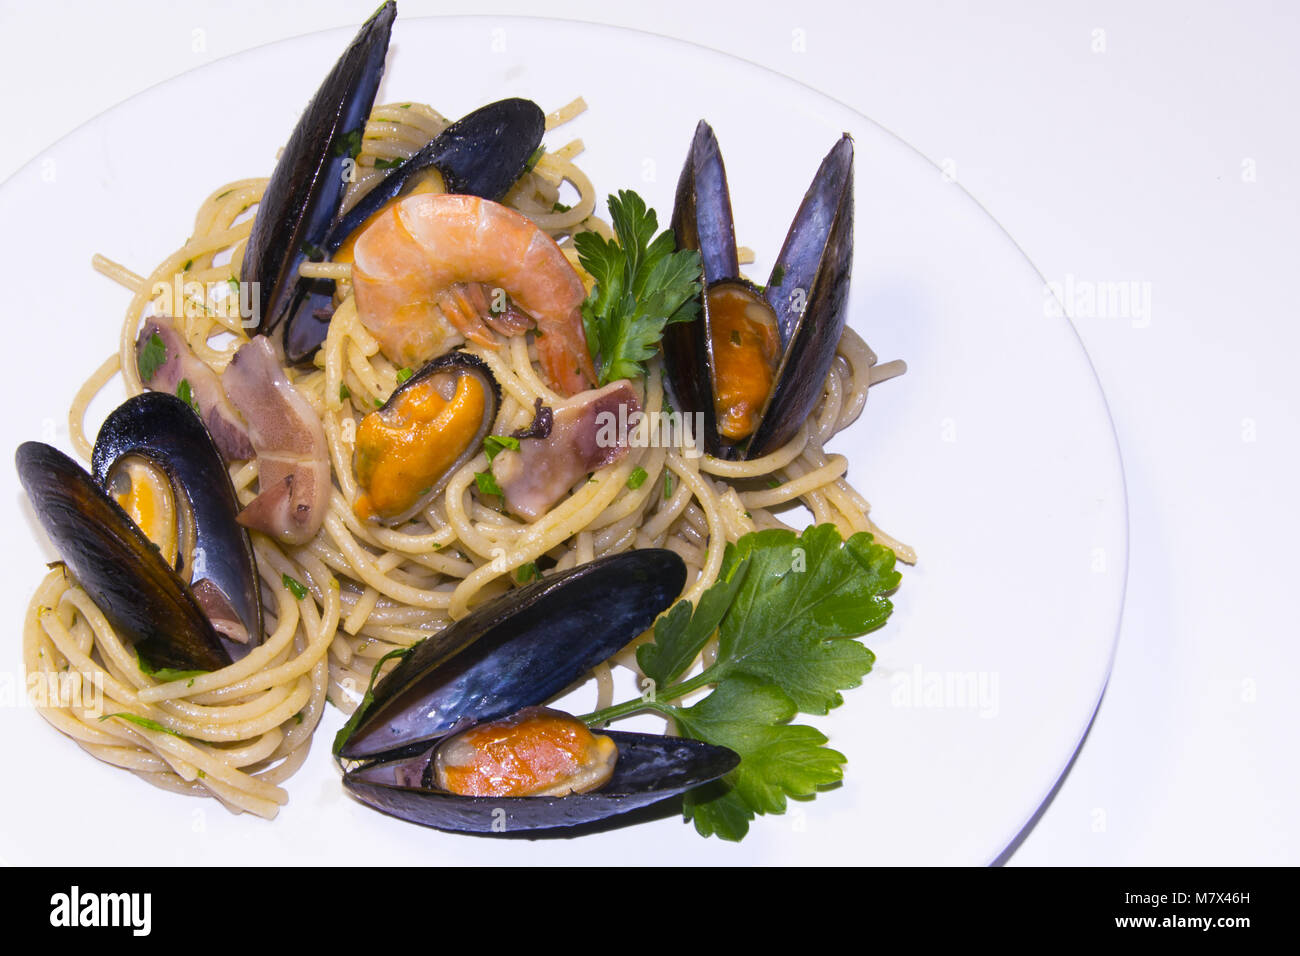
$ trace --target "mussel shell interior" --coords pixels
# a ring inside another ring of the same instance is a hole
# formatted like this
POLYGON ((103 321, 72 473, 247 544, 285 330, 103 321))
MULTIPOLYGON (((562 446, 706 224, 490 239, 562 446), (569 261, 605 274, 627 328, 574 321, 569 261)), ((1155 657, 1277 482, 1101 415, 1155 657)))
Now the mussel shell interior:
POLYGON ((492 833, 546 829, 590 823, 657 803, 724 776, 738 765, 740 757, 731 750, 688 739, 605 730, 600 732, 614 740, 620 754, 611 779, 597 791, 560 797, 463 797, 428 786, 428 769, 435 748, 405 759, 366 764, 345 774, 343 784, 364 803, 391 815, 427 826, 450 831, 492 833))

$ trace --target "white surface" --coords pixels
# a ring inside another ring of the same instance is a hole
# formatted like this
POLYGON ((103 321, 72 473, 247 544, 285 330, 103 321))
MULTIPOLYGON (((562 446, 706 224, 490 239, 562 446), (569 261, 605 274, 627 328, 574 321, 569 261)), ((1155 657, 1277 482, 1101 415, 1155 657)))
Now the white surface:
MULTIPOLYGON (((958 181, 996 215, 1049 279, 1151 283, 1150 318, 1079 316, 1077 323, 1109 395, 1126 461, 1132 525, 1129 601, 1115 673, 1090 738, 1067 781, 1013 861, 1033 863, 1297 862, 1295 709, 1286 682, 1298 664, 1288 587, 1297 517, 1289 498, 1295 482, 1297 325, 1292 290, 1297 241, 1296 13, 1274 5, 1093 5, 1087 12, 1002 3, 972 14, 957 5, 809 4, 727 12, 685 2, 630 6, 567 2, 547 5, 551 14, 617 23, 675 35, 761 62, 835 96, 899 133, 938 163, 951 158, 958 181)), ((77 123, 158 80, 256 43, 365 18, 370 4, 312 4, 313 22, 300 20, 299 5, 267 12, 255 3, 179 5, 143 14, 127 5, 46 5, 0 11, 6 143, 0 174, 16 169, 77 123)), ((159 130, 213 131, 197 148, 219 148, 237 122, 239 105, 224 103, 190 117, 159 117, 159 130)), ((493 3, 431 5, 407 2, 401 13, 537 12, 534 6, 493 3)), ((650 84, 664 63, 629 65, 650 84)), ((168 142, 145 159, 164 163, 168 142)))

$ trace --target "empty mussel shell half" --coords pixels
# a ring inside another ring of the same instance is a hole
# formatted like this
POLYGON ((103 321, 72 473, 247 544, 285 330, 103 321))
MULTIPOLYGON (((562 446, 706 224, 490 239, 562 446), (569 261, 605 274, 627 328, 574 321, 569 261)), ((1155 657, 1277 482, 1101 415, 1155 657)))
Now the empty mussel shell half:
POLYGON ((556 828, 587 824, 657 803, 717 779, 736 768, 740 757, 731 750, 688 739, 602 730, 618 747, 618 759, 611 779, 597 791, 554 797, 462 797, 434 788, 429 777, 435 747, 412 757, 371 763, 348 772, 342 782, 360 800, 384 813, 434 828, 462 832, 497 833, 556 828))
POLYGON ((665 549, 643 549, 610 556, 542 578, 488 602, 444 630, 418 644, 375 686, 373 698, 339 748, 339 756, 352 760, 412 754, 458 729, 509 715, 522 708, 547 702, 640 635, 680 594, 686 579, 686 566, 677 554, 665 549))

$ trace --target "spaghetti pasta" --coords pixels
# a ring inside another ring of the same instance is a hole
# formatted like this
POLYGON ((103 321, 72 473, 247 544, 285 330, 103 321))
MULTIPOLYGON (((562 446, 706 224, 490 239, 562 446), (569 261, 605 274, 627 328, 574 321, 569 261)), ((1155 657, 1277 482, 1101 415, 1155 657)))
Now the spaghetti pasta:
MULTIPOLYGON (((717 577, 726 544, 755 529, 785 526, 781 511, 799 504, 846 535, 867 530, 909 563, 915 554, 874 525, 867 501, 846 481, 847 459, 824 451, 828 441, 860 416, 870 386, 902 372, 902 363, 882 364, 854 331, 846 328, 816 412, 786 445, 753 461, 730 461, 655 442, 646 431, 666 406, 661 359, 652 360, 640 388, 644 417, 625 457, 593 474, 538 519, 527 523, 486 505, 475 489, 475 475, 488 465, 481 451, 452 474, 444 489, 410 522, 394 529, 360 519, 352 508, 359 492, 351 464, 359 420, 397 387, 400 372, 358 318, 346 264, 305 263, 300 274, 337 280, 339 289, 329 330, 312 370, 291 372, 294 386, 322 419, 335 484, 322 527, 312 540, 296 547, 254 536, 267 628, 265 640, 239 661, 218 671, 163 680, 144 672, 132 650, 62 566, 52 569, 33 596, 24 627, 24 662, 30 676, 75 672, 102 692, 101 707, 78 700, 47 701, 42 716, 94 756, 170 791, 214 797, 230 809, 272 818, 288 798, 282 783, 301 765, 327 700, 351 712, 380 658, 437 630, 542 567, 562 569, 633 548, 664 547, 679 553, 689 568, 686 598, 695 602, 717 577)), ((200 206, 191 238, 145 277, 97 255, 93 266, 131 292, 117 352, 93 372, 75 398, 69 417, 73 446, 88 460, 92 451, 84 419, 92 398, 118 377, 129 395, 144 390, 136 364, 136 338, 146 317, 165 311, 198 358, 220 375, 247 336, 238 308, 239 267, 266 179, 244 179, 219 188, 200 206)), ((576 266, 572 238, 581 231, 612 232, 595 216, 596 190, 574 161, 584 146, 577 140, 543 155, 504 200, 554 237, 576 266)), ((423 104, 395 103, 373 109, 344 205, 348 208, 396 162, 411 156, 449 123, 439 112, 423 104)), ((553 405, 559 398, 536 371, 536 344, 519 335, 496 349, 464 343, 495 375, 503 396, 493 432, 500 434, 528 426, 538 401, 553 405)), ((230 476, 242 505, 255 497, 257 462, 233 463, 230 476)), ((601 707, 612 699, 611 665, 601 665, 594 677, 601 707)), ((561 126, 586 107, 579 99, 547 116, 547 130, 561 126)), ((623 652, 610 664, 635 670, 635 656, 623 652)))

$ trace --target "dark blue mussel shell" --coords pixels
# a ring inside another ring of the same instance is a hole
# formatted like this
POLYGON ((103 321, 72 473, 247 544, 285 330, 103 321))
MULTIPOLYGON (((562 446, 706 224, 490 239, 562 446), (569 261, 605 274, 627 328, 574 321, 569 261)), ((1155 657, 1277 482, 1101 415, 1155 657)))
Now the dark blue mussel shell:
POLYGON ((222 592, 251 638, 247 645, 221 638, 232 659, 239 659, 261 640, 263 633, 262 613, 255 559, 248 531, 236 522, 240 506, 222 458, 203 423, 182 400, 166 392, 145 392, 126 401, 111 413, 101 427, 94 446, 91 471, 97 483, 106 489, 112 465, 127 454, 146 458, 166 474, 175 493, 184 497, 192 520, 194 541, 191 553, 179 555, 178 573, 194 582, 206 580, 222 592))
MULTIPOLYGON (((668 325, 663 339, 667 379, 677 409, 704 415, 706 451, 721 457, 752 459, 772 452, 790 440, 811 413, 821 394, 845 323, 853 253, 853 141, 846 133, 824 158, 796 214, 762 295, 775 314, 783 351, 772 390, 756 431, 745 441, 734 446, 724 444, 717 433, 712 384, 708 300, 704 296, 701 321, 668 325)), ((740 280, 730 196, 723 161, 713 129, 703 120, 698 124, 677 187, 672 224, 678 247, 701 252, 705 288, 740 280)))
POLYGON ((495 201, 500 199, 520 177, 540 143, 545 130, 545 116, 538 105, 527 99, 509 98, 481 107, 448 126, 420 150, 392 169, 386 177, 368 192, 332 226, 324 242, 325 251, 332 253, 358 228, 386 203, 401 195, 419 175, 432 167, 438 170, 449 193, 478 196, 495 201))
POLYGON ((475 798, 449 794, 432 782, 431 762, 440 740, 471 725, 497 719, 553 698, 594 666, 623 648, 676 599, 685 583, 686 567, 673 551, 646 549, 610 556, 536 581, 487 603, 451 627, 418 645, 376 687, 373 701, 339 751, 344 759, 374 758, 344 774, 343 784, 362 801, 391 815, 440 829, 479 832, 544 829, 590 822, 651 804, 716 779, 733 769, 740 759, 732 751, 690 740, 645 734, 608 733, 620 751, 613 778, 596 792, 558 797, 475 798))
POLYGON ((463 797, 436 789, 430 784, 433 748, 414 757, 372 763, 345 774, 344 785, 362 801, 383 812, 430 827, 463 832, 493 833, 551 829, 590 823, 658 803, 723 776, 737 767, 740 757, 731 750, 688 739, 646 734, 600 731, 615 742, 619 753, 612 778, 597 791, 560 797, 463 797))
POLYGON ((360 141, 382 76, 396 5, 389 0, 366 22, 323 82, 292 133, 273 172, 258 209, 241 265, 240 281, 257 283, 258 332, 269 336, 300 310, 312 290, 297 277, 299 266, 322 241, 336 215, 346 187, 345 164, 353 160, 349 146, 360 141))
MULTIPOLYGON (((252 641, 246 646, 225 641, 214 629, 191 590, 139 528, 87 472, 62 452, 38 441, 21 444, 15 456, 19 475, 37 516, 70 571, 117 630, 133 643, 141 657, 156 668, 215 670, 232 663, 232 650, 241 654, 262 637, 260 624, 249 631, 252 641)), ((161 430, 177 428, 181 436, 170 441, 172 475, 191 476, 210 466, 224 481, 231 497, 226 503, 196 501, 205 528, 228 504, 231 526, 237 509, 221 457, 193 411, 176 397, 160 393, 147 393, 151 403, 167 407, 153 422, 161 430)), ((221 483, 214 481, 199 488, 205 494, 221 483)))
POLYGON ((521 709, 547 701, 627 645, 679 596, 685 583, 686 568, 679 556, 665 549, 642 549, 603 558, 538 580, 496 598, 416 646, 375 687, 372 702, 338 752, 345 759, 364 759, 411 750, 467 726, 504 717, 521 709))

